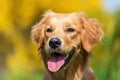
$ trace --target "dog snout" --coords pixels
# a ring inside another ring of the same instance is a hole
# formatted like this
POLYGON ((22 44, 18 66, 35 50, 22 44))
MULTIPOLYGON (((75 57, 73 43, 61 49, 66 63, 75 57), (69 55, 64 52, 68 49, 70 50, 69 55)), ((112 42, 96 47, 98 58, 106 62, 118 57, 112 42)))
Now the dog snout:
POLYGON ((56 49, 57 48, 61 46, 61 40, 58 38, 52 38, 51 40, 50 38, 49 44, 50 48, 56 49))

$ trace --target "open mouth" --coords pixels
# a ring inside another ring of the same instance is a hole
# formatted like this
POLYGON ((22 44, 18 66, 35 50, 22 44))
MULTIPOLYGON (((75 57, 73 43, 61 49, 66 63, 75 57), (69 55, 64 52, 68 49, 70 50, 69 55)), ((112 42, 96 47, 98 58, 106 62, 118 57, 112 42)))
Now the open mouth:
POLYGON ((52 59, 48 60, 47 65, 48 65, 48 69, 52 72, 55 72, 65 67, 70 61, 75 51, 75 49, 72 49, 67 55, 63 55, 59 53, 55 52, 51 54, 51 58, 52 59))

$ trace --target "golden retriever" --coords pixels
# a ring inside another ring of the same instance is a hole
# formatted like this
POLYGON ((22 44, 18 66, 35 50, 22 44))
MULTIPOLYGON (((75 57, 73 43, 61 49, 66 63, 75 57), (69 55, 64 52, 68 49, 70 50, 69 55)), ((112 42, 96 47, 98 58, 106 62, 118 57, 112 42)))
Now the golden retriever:
POLYGON ((68 14, 62 13, 56 13, 51 11, 47 11, 44 15, 44 16, 40 22, 34 26, 33 25, 31 36, 32 34, 32 38, 37 44, 38 50, 39 50, 42 56, 43 62, 46 68, 46 75, 44 76, 44 80, 96 80, 96 78, 92 69, 88 67, 88 58, 94 45, 98 42, 100 41, 103 36, 103 31, 100 24, 95 20, 87 17, 84 13, 80 12, 76 12, 68 14))

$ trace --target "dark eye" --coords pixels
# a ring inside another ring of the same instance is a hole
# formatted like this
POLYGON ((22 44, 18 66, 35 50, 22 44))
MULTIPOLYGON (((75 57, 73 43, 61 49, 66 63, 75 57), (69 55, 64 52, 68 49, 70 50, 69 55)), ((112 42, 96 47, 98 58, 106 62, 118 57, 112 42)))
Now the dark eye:
POLYGON ((52 32, 53 30, 50 28, 49 27, 46 31, 48 32, 52 32))
POLYGON ((68 28, 67 31, 68 32, 74 32, 76 30, 72 28, 68 28))

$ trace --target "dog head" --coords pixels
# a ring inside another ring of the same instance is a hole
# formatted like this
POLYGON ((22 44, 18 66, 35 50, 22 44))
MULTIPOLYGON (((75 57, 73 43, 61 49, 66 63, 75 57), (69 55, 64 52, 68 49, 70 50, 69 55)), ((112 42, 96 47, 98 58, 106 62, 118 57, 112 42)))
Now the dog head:
POLYGON ((44 16, 40 22, 33 27, 32 32, 32 40, 36 42, 38 46, 38 50, 40 49, 44 49, 44 53, 41 54, 47 54, 48 59, 46 62, 47 66, 48 64, 48 69, 53 72, 55 72, 59 70, 64 66, 65 66, 70 62, 74 55, 79 53, 82 48, 88 52, 88 53, 91 52, 92 49, 95 44, 100 41, 103 35, 103 32, 99 23, 92 19, 87 18, 84 13, 75 13, 67 14, 59 13, 55 13, 51 11, 48 11, 44 16))

